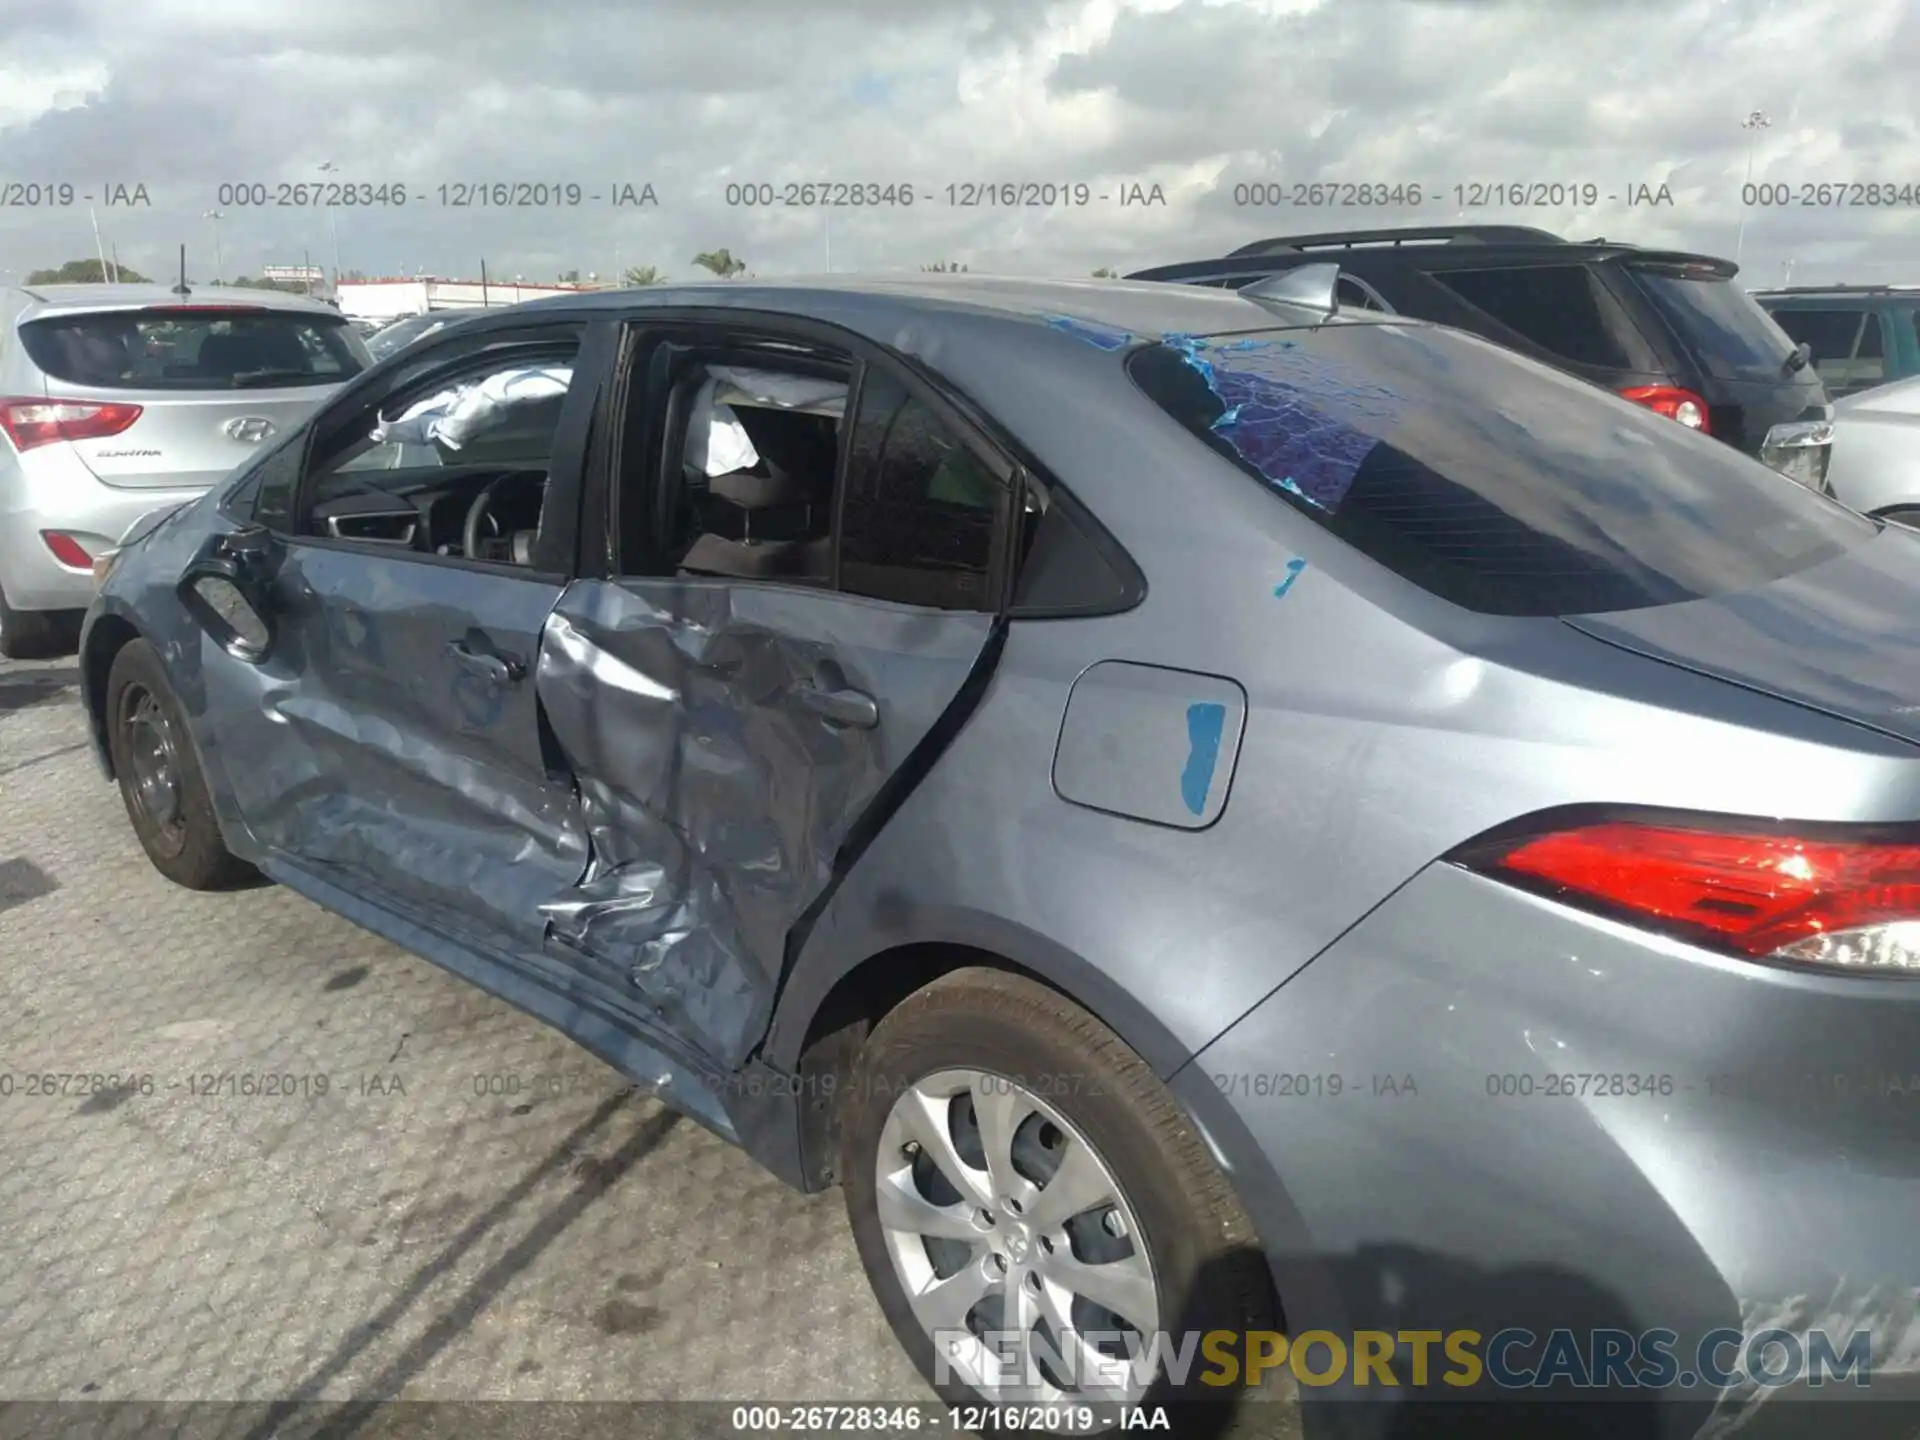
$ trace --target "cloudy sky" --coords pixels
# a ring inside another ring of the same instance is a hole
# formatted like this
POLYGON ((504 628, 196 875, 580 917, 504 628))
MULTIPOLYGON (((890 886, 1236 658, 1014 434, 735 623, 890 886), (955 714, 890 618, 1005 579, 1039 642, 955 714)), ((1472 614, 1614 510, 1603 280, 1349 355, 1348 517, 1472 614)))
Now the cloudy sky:
POLYGON ((227 274, 303 258, 376 274, 523 274, 529 282, 647 263, 684 278, 697 251, 725 246, 762 276, 962 262, 978 272, 1083 274, 1211 254, 1260 236, 1376 224, 1514 220, 1563 233, 1739 254, 1753 282, 1920 279, 1920 0, 930 0, 545 0, 0 0, 0 281, 95 252, 88 194, 105 241, 131 267, 170 274, 185 241, 194 278, 211 278, 216 235, 227 274), (894 187, 895 201, 861 209, 727 203, 803 181, 894 187), (288 182, 389 186, 388 204, 337 209, 238 203, 288 182), (1748 166, 1769 198, 1825 182, 1874 182, 1894 204, 1741 207, 1748 166), (498 181, 578 188, 579 204, 512 207, 443 205, 440 189, 498 181), (1340 209, 1290 202, 1306 182, 1422 190, 1422 203, 1340 209), (959 204, 979 182, 1032 182, 1086 204, 959 204), (1544 188, 1541 208, 1501 207, 1500 186, 1544 188), (106 204, 115 186, 145 186, 147 206, 106 204), (623 185, 656 204, 618 206, 623 185))

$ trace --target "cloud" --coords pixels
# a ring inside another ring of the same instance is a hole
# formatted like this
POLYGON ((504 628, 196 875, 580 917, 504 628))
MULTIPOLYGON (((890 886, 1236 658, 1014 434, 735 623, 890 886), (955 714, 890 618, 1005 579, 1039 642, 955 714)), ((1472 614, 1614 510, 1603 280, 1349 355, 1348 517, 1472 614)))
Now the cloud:
MULTIPOLYGON (((1762 185, 1854 180, 1920 188, 1920 133, 1909 91, 1920 60, 1920 9, 1903 0, 1641 0, 1600 6, 1572 0, 1078 0, 1067 4, 753 0, 717 11, 689 3, 390 0, 152 0, 140 6, 12 0, 0 13, 0 180, 146 184, 151 208, 99 210, 103 234, 138 268, 168 270, 182 241, 209 271, 215 224, 229 271, 298 261, 303 253, 370 272, 472 274, 483 254, 497 272, 543 277, 647 262, 683 277, 695 252, 725 245, 764 274, 858 268, 910 268, 939 259, 1017 273, 1084 273, 1215 253, 1256 236, 1362 225, 1503 221, 1725 253, 1740 244, 1749 273, 1772 280, 1792 258, 1797 279, 1894 279, 1920 228, 1920 195, 1902 206, 1753 206, 1740 205, 1749 158, 1762 185), (1234 185, 1258 181, 1420 184, 1425 204, 1388 210, 1236 205, 1234 185), (659 206, 444 207, 438 187, 499 179, 580 186, 584 195, 652 183, 659 206), (408 205, 336 210, 236 204, 233 184, 320 181, 325 162, 356 183, 405 186, 408 205), (1593 183, 1603 197, 1669 185, 1672 205, 1470 209, 1466 187, 1593 183), (896 203, 844 210, 743 204, 741 185, 811 182, 893 185, 896 203), (1054 186, 1033 199, 1160 185, 1167 204, 958 205, 964 186, 1007 180, 1054 186), (1773 121, 1758 133, 1739 125, 1756 108, 1773 121)), ((83 206, 0 209, 0 265, 28 269, 92 252, 91 224, 83 206)))

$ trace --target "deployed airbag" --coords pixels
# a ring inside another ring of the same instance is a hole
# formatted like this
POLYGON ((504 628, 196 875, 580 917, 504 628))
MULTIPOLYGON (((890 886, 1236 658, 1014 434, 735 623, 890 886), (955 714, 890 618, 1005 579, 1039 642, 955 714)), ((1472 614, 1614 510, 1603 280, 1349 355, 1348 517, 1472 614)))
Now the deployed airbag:
POLYGON ((453 386, 411 406, 396 419, 377 424, 371 436, 378 443, 433 444, 456 452, 475 436, 500 423, 509 410, 565 396, 572 378, 571 366, 544 366, 501 371, 474 382, 453 386))

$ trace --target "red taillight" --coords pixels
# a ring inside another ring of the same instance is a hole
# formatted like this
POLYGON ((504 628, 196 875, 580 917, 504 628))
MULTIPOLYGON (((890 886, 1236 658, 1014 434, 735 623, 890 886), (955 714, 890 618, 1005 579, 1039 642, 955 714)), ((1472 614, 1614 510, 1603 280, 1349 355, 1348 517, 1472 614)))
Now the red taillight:
POLYGON ((75 569, 92 570, 94 558, 71 536, 55 531, 42 531, 42 539, 59 563, 75 569))
POLYGON ((1641 386, 1623 389, 1618 393, 1623 397, 1702 433, 1709 433, 1707 403, 1699 396, 1683 388, 1664 386, 1641 386))
POLYGON ((143 413, 140 405, 40 399, 10 398, 0 400, 0 425, 17 449, 22 452, 53 442, 105 438, 125 431, 143 413))
POLYGON ((1461 863, 1550 894, 1567 903, 1601 911, 1749 957, 1782 959, 1834 967, 1920 975, 1920 843, 1815 839, 1734 829, 1710 829, 1625 821, 1606 821, 1538 834, 1492 849, 1471 846, 1461 863))

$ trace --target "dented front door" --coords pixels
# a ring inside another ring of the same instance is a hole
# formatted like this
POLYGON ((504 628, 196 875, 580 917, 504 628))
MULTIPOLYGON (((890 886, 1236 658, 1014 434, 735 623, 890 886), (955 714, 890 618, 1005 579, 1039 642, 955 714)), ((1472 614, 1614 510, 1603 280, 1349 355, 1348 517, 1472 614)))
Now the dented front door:
POLYGON ((542 907, 561 952, 644 1007, 661 1026, 729 1069, 743 1062, 766 1023, 792 927, 828 886, 840 846, 888 781, 910 763, 985 655, 996 620, 988 614, 928 610, 821 591, 714 580, 577 581, 560 600, 542 638, 536 690, 575 777, 593 854, 587 878, 542 907))
POLYGON ((271 591, 276 644, 266 662, 246 667, 221 655, 209 675, 209 694, 223 700, 210 722, 236 776, 237 798, 257 839, 286 857, 487 943, 538 950, 544 931, 538 902, 581 876, 587 842, 570 784, 545 766, 532 676, 539 635, 563 587, 555 580, 439 565, 419 558, 296 542, 286 546, 271 591))

